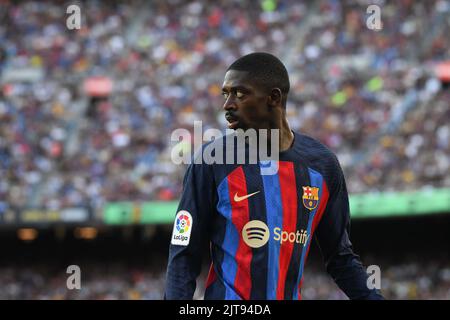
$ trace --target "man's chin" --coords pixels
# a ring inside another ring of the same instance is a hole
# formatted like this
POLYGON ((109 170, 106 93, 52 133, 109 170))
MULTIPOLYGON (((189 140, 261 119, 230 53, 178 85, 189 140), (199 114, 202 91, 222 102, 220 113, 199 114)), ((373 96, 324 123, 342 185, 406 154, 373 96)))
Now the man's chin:
POLYGON ((236 130, 242 128, 239 121, 237 120, 238 121, 229 122, 227 126, 229 128, 227 129, 236 130))

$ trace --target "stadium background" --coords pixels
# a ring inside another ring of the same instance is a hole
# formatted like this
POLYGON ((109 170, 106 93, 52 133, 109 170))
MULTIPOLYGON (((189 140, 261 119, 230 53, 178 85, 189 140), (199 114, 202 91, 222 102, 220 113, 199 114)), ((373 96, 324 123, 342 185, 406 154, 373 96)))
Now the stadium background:
MULTIPOLYGON (((226 67, 238 56, 254 51, 268 51, 280 57, 287 66, 292 84, 287 110, 291 127, 319 139, 336 153, 344 170, 351 199, 352 221, 351 238, 365 265, 380 265, 382 293, 389 299, 450 299, 449 227, 450 223, 450 37, 450 2, 441 0, 419 1, 302 1, 287 0, 239 1, 88 1, 82 2, 46 1, 0 1, 0 299, 161 299, 171 227, 185 167, 172 164, 170 134, 176 128, 192 129, 194 120, 203 120, 203 128, 225 128, 220 88, 226 67), (81 290, 66 290, 66 267, 73 264, 81 267, 81 290), (381 7, 382 31, 368 30, 366 9, 372 3, 381 7), (81 30, 67 30, 66 7, 77 3, 81 9, 81 30)), ((314 247, 305 270, 304 299, 346 299, 325 272, 318 248, 314 247)), ((196 297, 201 299, 208 262, 206 258, 196 297)), ((190 143, 174 146, 189 152, 190 143)))

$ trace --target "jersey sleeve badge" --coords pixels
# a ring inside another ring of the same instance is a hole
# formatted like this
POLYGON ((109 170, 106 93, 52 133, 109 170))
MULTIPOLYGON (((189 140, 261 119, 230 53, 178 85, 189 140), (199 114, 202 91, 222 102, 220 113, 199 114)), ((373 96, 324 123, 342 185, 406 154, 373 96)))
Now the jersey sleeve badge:
POLYGON ((176 214, 173 230, 171 244, 176 245, 187 246, 189 243, 193 224, 193 220, 191 215, 188 211, 182 210, 176 214))

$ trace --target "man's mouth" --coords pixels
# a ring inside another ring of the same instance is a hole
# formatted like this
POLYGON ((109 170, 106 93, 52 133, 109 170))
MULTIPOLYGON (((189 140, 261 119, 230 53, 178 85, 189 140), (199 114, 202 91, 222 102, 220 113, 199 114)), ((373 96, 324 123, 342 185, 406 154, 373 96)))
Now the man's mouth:
POLYGON ((235 117, 230 115, 226 115, 225 117, 228 123, 228 128, 231 129, 235 129, 237 126, 239 122, 239 120, 235 117))

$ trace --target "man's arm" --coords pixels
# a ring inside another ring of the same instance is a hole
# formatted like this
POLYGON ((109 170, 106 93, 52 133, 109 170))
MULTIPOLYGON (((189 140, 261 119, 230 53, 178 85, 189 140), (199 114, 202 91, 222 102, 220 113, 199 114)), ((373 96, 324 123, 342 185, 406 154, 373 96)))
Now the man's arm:
POLYGON ((324 214, 318 226, 316 234, 316 238, 324 259, 327 271, 342 291, 351 299, 384 299, 377 290, 368 288, 367 283, 368 276, 362 264, 358 255, 353 252, 351 243, 349 238, 350 226, 350 219, 348 195, 344 176, 338 161, 334 156, 332 176, 328 181, 330 181, 330 197, 324 214))
POLYGON ((196 279, 201 271, 202 250, 205 244, 209 239, 209 233, 207 229, 209 219, 212 213, 212 208, 214 189, 213 177, 209 170, 208 166, 203 164, 191 164, 188 168, 185 175, 183 183, 183 193, 178 208, 174 223, 173 230, 169 252, 169 256, 166 279, 165 299, 192 299, 196 288, 196 279))

